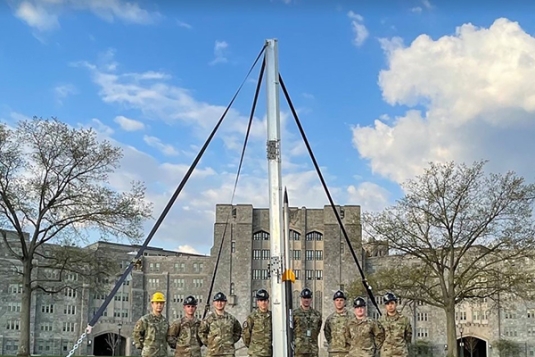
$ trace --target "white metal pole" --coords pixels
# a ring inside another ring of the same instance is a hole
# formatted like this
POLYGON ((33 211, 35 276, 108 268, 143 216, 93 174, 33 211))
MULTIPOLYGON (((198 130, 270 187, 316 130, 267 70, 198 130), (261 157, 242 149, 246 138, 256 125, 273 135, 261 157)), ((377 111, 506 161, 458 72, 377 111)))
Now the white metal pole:
POLYGON ((276 39, 268 39, 266 43, 266 69, 267 115, 267 149, 269 184, 270 241, 271 245, 270 271, 271 277, 271 298, 273 341, 273 356, 287 357, 288 353, 287 349, 288 343, 287 339, 285 289, 282 279, 282 269, 283 259, 282 254, 283 244, 282 240, 283 236, 281 166, 280 116, 279 99, 278 43, 276 39))

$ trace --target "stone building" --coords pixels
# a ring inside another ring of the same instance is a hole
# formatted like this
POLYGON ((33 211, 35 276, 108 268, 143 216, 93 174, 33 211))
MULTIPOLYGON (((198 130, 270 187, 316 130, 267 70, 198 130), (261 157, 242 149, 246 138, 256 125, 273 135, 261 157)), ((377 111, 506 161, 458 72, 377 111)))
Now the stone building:
MULTIPOLYGON (((217 258, 219 262, 212 295, 221 290, 228 296, 228 310, 242 322, 255 305, 254 294, 260 288, 270 289, 269 271, 270 251, 269 214, 267 209, 258 209, 250 205, 217 205, 214 229, 214 244, 209 256, 190 254, 148 247, 138 265, 127 278, 89 336, 77 351, 76 355, 136 355, 140 353, 133 348, 131 337, 135 321, 150 310, 150 295, 156 291, 162 291, 167 298, 165 314, 170 321, 182 316, 182 300, 188 295, 196 295, 200 301, 198 315, 202 315, 205 305, 212 303, 208 294, 217 258)), ((313 306, 322 312, 324 319, 332 312, 332 293, 361 278, 331 207, 327 206, 320 209, 290 208, 290 257, 297 279, 293 287, 294 306, 298 304, 300 290, 308 286, 314 293, 313 306)), ((68 289, 58 295, 48 295, 38 291, 33 295, 31 319, 31 350, 35 355, 66 355, 83 331, 88 322, 102 304, 107 294, 96 291, 79 280, 78 289, 68 289)), ((535 357, 535 305, 525 302, 511 301, 498 308, 486 301, 475 304, 464 304, 459 306, 457 315, 459 326, 463 326, 462 342, 469 336, 477 338, 479 344, 472 357, 498 356, 491 344, 500 339, 513 340, 524 347, 524 353, 518 357, 535 357)), ((20 287, 14 274, 8 274, 0 283, 0 355, 15 355, 17 346, 20 322, 20 287)), ((431 356, 444 356, 445 336, 445 320, 442 312, 433 307, 402 301, 403 313, 410 317, 413 323, 415 341, 423 341, 432 348, 431 356)), ((342 206, 337 208, 355 253, 366 270, 371 271, 391 261, 387 245, 381 242, 362 243, 359 206, 342 206)), ((98 242, 80 249, 101 249, 113 255, 121 272, 133 258, 140 247, 106 242, 98 242)), ((15 273, 18 262, 11 257, 8 251, 0 247, 0 256, 3 262, 12 265, 15 273)), ((101 281, 101 291, 110 292, 116 280, 115 275, 101 281)), ((324 339, 321 333, 320 345, 325 356, 324 339)), ((74 275, 65 275, 64 279, 80 279, 74 275)), ((245 356, 246 350, 241 348, 237 354, 245 356)), ((369 315, 378 316, 370 307, 369 315)))

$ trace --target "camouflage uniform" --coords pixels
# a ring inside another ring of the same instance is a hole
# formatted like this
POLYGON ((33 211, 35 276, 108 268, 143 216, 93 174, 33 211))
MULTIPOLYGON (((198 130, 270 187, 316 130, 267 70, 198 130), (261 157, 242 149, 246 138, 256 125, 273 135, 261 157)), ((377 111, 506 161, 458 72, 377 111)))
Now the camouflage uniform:
POLYGON ((380 349, 383 343, 385 337, 384 330, 380 323, 374 320, 368 318, 364 318, 360 320, 354 317, 347 322, 344 334, 348 347, 348 357, 374 357, 376 350, 380 349))
POLYGON ((206 357, 215 356, 235 356, 235 348, 234 344, 239 341, 242 331, 240 323, 230 314, 225 311, 223 315, 219 315, 214 312, 212 312, 206 319, 201 322, 198 334, 202 343, 207 347, 207 352, 206 357))
POLYGON ((200 324, 200 320, 195 317, 189 319, 185 316, 180 319, 175 321, 172 323, 167 336, 168 345, 175 350, 175 357, 201 357, 201 346, 202 344, 198 334, 200 324))
POLYGON ((324 328, 324 335, 327 342, 329 346, 328 350, 329 354, 329 357, 345 357, 348 352, 344 333, 345 329, 345 326, 349 320, 350 316, 347 310, 343 309, 345 310, 341 313, 335 312, 328 316, 325 323, 324 328))
POLYGON ((243 325, 242 339, 245 345, 248 349, 248 355, 256 357, 271 357, 273 353, 272 350, 272 316, 271 311, 263 312, 257 309, 249 315, 243 325))
POLYGON ((322 324, 322 317, 320 312, 312 308, 305 310, 301 306, 293 312, 294 339, 294 357, 318 357, 318 336, 320 332, 322 324))
POLYGON ((169 327, 169 324, 166 318, 162 315, 158 316, 152 313, 150 313, 141 317, 137 322, 134 328, 133 335, 134 343, 137 349, 141 349, 141 355, 144 357, 167 357, 168 353, 167 340, 166 340, 169 327))
POLYGON ((408 357, 408 347, 412 339, 412 327, 409 319, 398 312, 392 316, 384 315, 381 319, 381 324, 384 328, 385 332, 385 340, 381 349, 381 357, 408 357))

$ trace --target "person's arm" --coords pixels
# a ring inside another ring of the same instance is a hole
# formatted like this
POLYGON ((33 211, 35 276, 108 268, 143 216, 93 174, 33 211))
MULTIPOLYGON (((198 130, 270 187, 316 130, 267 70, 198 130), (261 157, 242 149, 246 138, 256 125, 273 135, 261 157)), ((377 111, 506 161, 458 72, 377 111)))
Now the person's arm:
POLYGON ((246 320, 243 324, 242 334, 241 336, 245 346, 249 348, 251 340, 251 334, 253 326, 253 321, 250 315, 249 315, 246 320))
POLYGON ((324 336, 326 340, 329 345, 331 344, 332 333, 331 331, 330 320, 328 317, 327 319, 324 326, 324 336))
POLYGON ((200 328, 199 326, 198 336, 203 345, 208 346, 208 337, 210 326, 208 319, 204 319, 206 320, 201 321, 200 328))
POLYGON ((233 339, 234 343, 236 343, 240 340, 242 332, 242 328, 241 325, 238 320, 234 318, 233 333, 233 339))
POLYGON ((135 346, 138 349, 143 349, 145 333, 146 331, 146 327, 145 322, 143 318, 140 318, 137 322, 134 328, 133 333, 133 338, 135 346))
POLYGON ((176 321, 174 321, 171 325, 168 331, 167 338, 167 342, 169 346, 173 349, 177 349, 176 348, 177 337, 179 336, 181 327, 180 320, 176 321))
POLYGON ((382 325, 379 321, 374 321, 374 332, 376 348, 380 350, 385 340, 385 331, 382 325))

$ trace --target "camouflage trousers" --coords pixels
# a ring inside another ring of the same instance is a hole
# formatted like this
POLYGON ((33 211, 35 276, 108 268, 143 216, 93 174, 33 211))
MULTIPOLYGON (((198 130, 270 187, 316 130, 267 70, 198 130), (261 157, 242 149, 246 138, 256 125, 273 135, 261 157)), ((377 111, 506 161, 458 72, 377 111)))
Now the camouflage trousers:
POLYGON ((294 357, 318 357, 318 354, 316 353, 309 353, 305 354, 294 354, 294 357))
POLYGON ((347 352, 329 352, 328 355, 328 357, 345 357, 347 356, 347 352))

